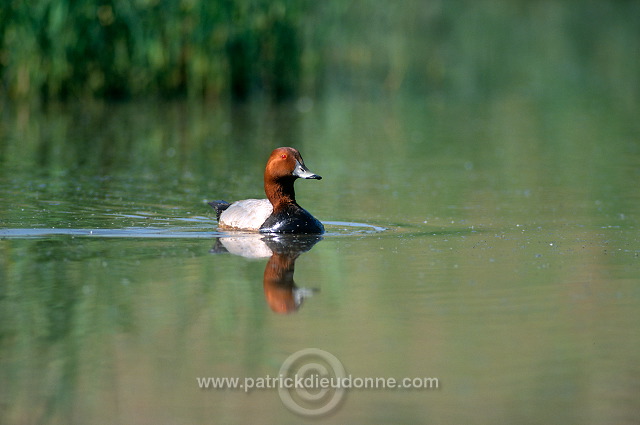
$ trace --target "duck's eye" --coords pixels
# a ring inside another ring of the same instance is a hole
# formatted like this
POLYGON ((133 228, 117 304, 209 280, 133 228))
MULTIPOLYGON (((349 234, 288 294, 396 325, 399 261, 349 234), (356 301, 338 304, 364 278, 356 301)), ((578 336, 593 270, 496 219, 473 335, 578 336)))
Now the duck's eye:
POLYGON ((282 154, 281 157, 282 159, 286 159, 287 157, 287 155, 286 154, 282 154))

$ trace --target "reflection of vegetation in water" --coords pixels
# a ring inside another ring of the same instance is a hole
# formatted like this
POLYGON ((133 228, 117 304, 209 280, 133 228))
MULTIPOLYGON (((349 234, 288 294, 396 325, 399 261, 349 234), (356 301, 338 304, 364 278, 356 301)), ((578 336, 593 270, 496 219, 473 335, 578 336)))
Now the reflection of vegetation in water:
POLYGON ((637 2, 539 2, 413 1, 397 2, 381 7, 375 0, 343 1, 242 0, 209 2, 140 0, 34 1, 9 3, 0 10, 0 74, 3 89, 12 98, 73 98, 82 97, 121 98, 150 95, 216 98, 229 95, 242 100, 262 92, 279 101, 302 93, 313 94, 330 84, 366 92, 406 90, 430 93, 456 93, 465 97, 490 94, 498 90, 519 90, 532 93, 592 85, 632 103, 639 91, 636 55, 640 9, 637 2))
MULTIPOLYGON (((122 346, 139 347, 144 351, 169 334, 185 352, 190 350, 186 330, 208 306, 215 305, 217 315, 213 326, 221 332, 228 332, 237 317, 240 306, 251 302, 254 296, 256 305, 261 305, 261 291, 258 286, 254 295, 249 291, 240 291, 231 284, 216 287, 212 281, 197 274, 190 283, 179 288, 172 285, 184 277, 183 256, 187 251, 192 258, 206 255, 209 241, 189 241, 178 248, 159 241, 137 241, 134 245, 116 239, 105 245, 102 241, 64 237, 45 240, 24 240, 3 243, 0 248, 0 375, 4 384, 0 392, 7 404, 3 409, 3 417, 10 423, 20 423, 15 417, 30 417, 30 422, 68 423, 77 400, 87 393, 88 388, 101 388, 113 396, 122 384, 121 377, 135 373, 129 368, 120 376, 122 346), (138 266, 148 261, 158 265, 157 273, 150 273, 146 266, 138 266), (115 260, 114 256, 125 255, 129 261, 126 265, 115 260), (239 302, 229 299, 230 292, 234 293, 239 302), (139 335, 149 335, 149 339, 138 340, 139 335), (158 301, 164 306, 158 309, 153 307, 158 301), (152 326, 141 325, 140 320, 152 326), (28 404, 34 408, 24 410, 28 404)), ((255 267, 245 268, 253 280, 260 281, 263 265, 256 263, 255 267)), ((218 273, 218 283, 227 276, 209 263, 206 267, 209 274, 218 273)), ((165 368, 161 361, 145 355, 145 361, 165 368)), ((106 396, 98 405, 112 407, 113 398, 106 396)), ((173 379, 178 379, 173 372, 169 372, 173 379)), ((260 323, 251 326, 254 330, 260 323)))

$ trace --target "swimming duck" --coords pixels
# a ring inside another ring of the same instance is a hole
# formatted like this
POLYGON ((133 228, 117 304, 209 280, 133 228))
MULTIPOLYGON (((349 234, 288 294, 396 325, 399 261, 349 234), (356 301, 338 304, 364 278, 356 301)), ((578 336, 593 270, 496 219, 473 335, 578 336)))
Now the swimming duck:
POLYGON ((231 203, 220 200, 213 201, 208 203, 215 209, 220 230, 258 231, 262 233, 279 233, 320 234, 324 233, 324 225, 307 211, 298 205, 295 198, 294 183, 297 178, 321 180, 322 177, 311 172, 305 165, 299 151, 291 147, 281 147, 273 150, 266 164, 264 175, 264 188, 267 199, 247 199, 231 203))

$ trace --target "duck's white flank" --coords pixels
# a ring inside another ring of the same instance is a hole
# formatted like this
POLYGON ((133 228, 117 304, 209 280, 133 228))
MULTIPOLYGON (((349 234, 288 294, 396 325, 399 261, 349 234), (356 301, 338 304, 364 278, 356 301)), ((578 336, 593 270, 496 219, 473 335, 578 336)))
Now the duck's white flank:
POLYGON ((271 214, 273 210, 273 206, 268 199, 247 199, 232 203, 228 208, 221 213, 219 221, 219 226, 224 229, 250 230, 257 231, 271 214))

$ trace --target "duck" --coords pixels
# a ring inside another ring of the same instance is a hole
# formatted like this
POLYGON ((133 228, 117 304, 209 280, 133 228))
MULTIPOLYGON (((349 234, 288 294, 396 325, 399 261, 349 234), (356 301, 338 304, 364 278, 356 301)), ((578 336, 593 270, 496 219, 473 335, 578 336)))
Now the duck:
POLYGON ((291 147, 280 147, 273 150, 266 164, 264 175, 264 188, 267 199, 246 199, 231 203, 221 200, 212 201, 207 203, 215 209, 219 230, 256 231, 262 233, 293 234, 324 234, 324 228, 323 224, 297 203, 295 198, 294 183, 298 178, 321 180, 321 176, 312 172, 307 168, 299 151, 291 147))

